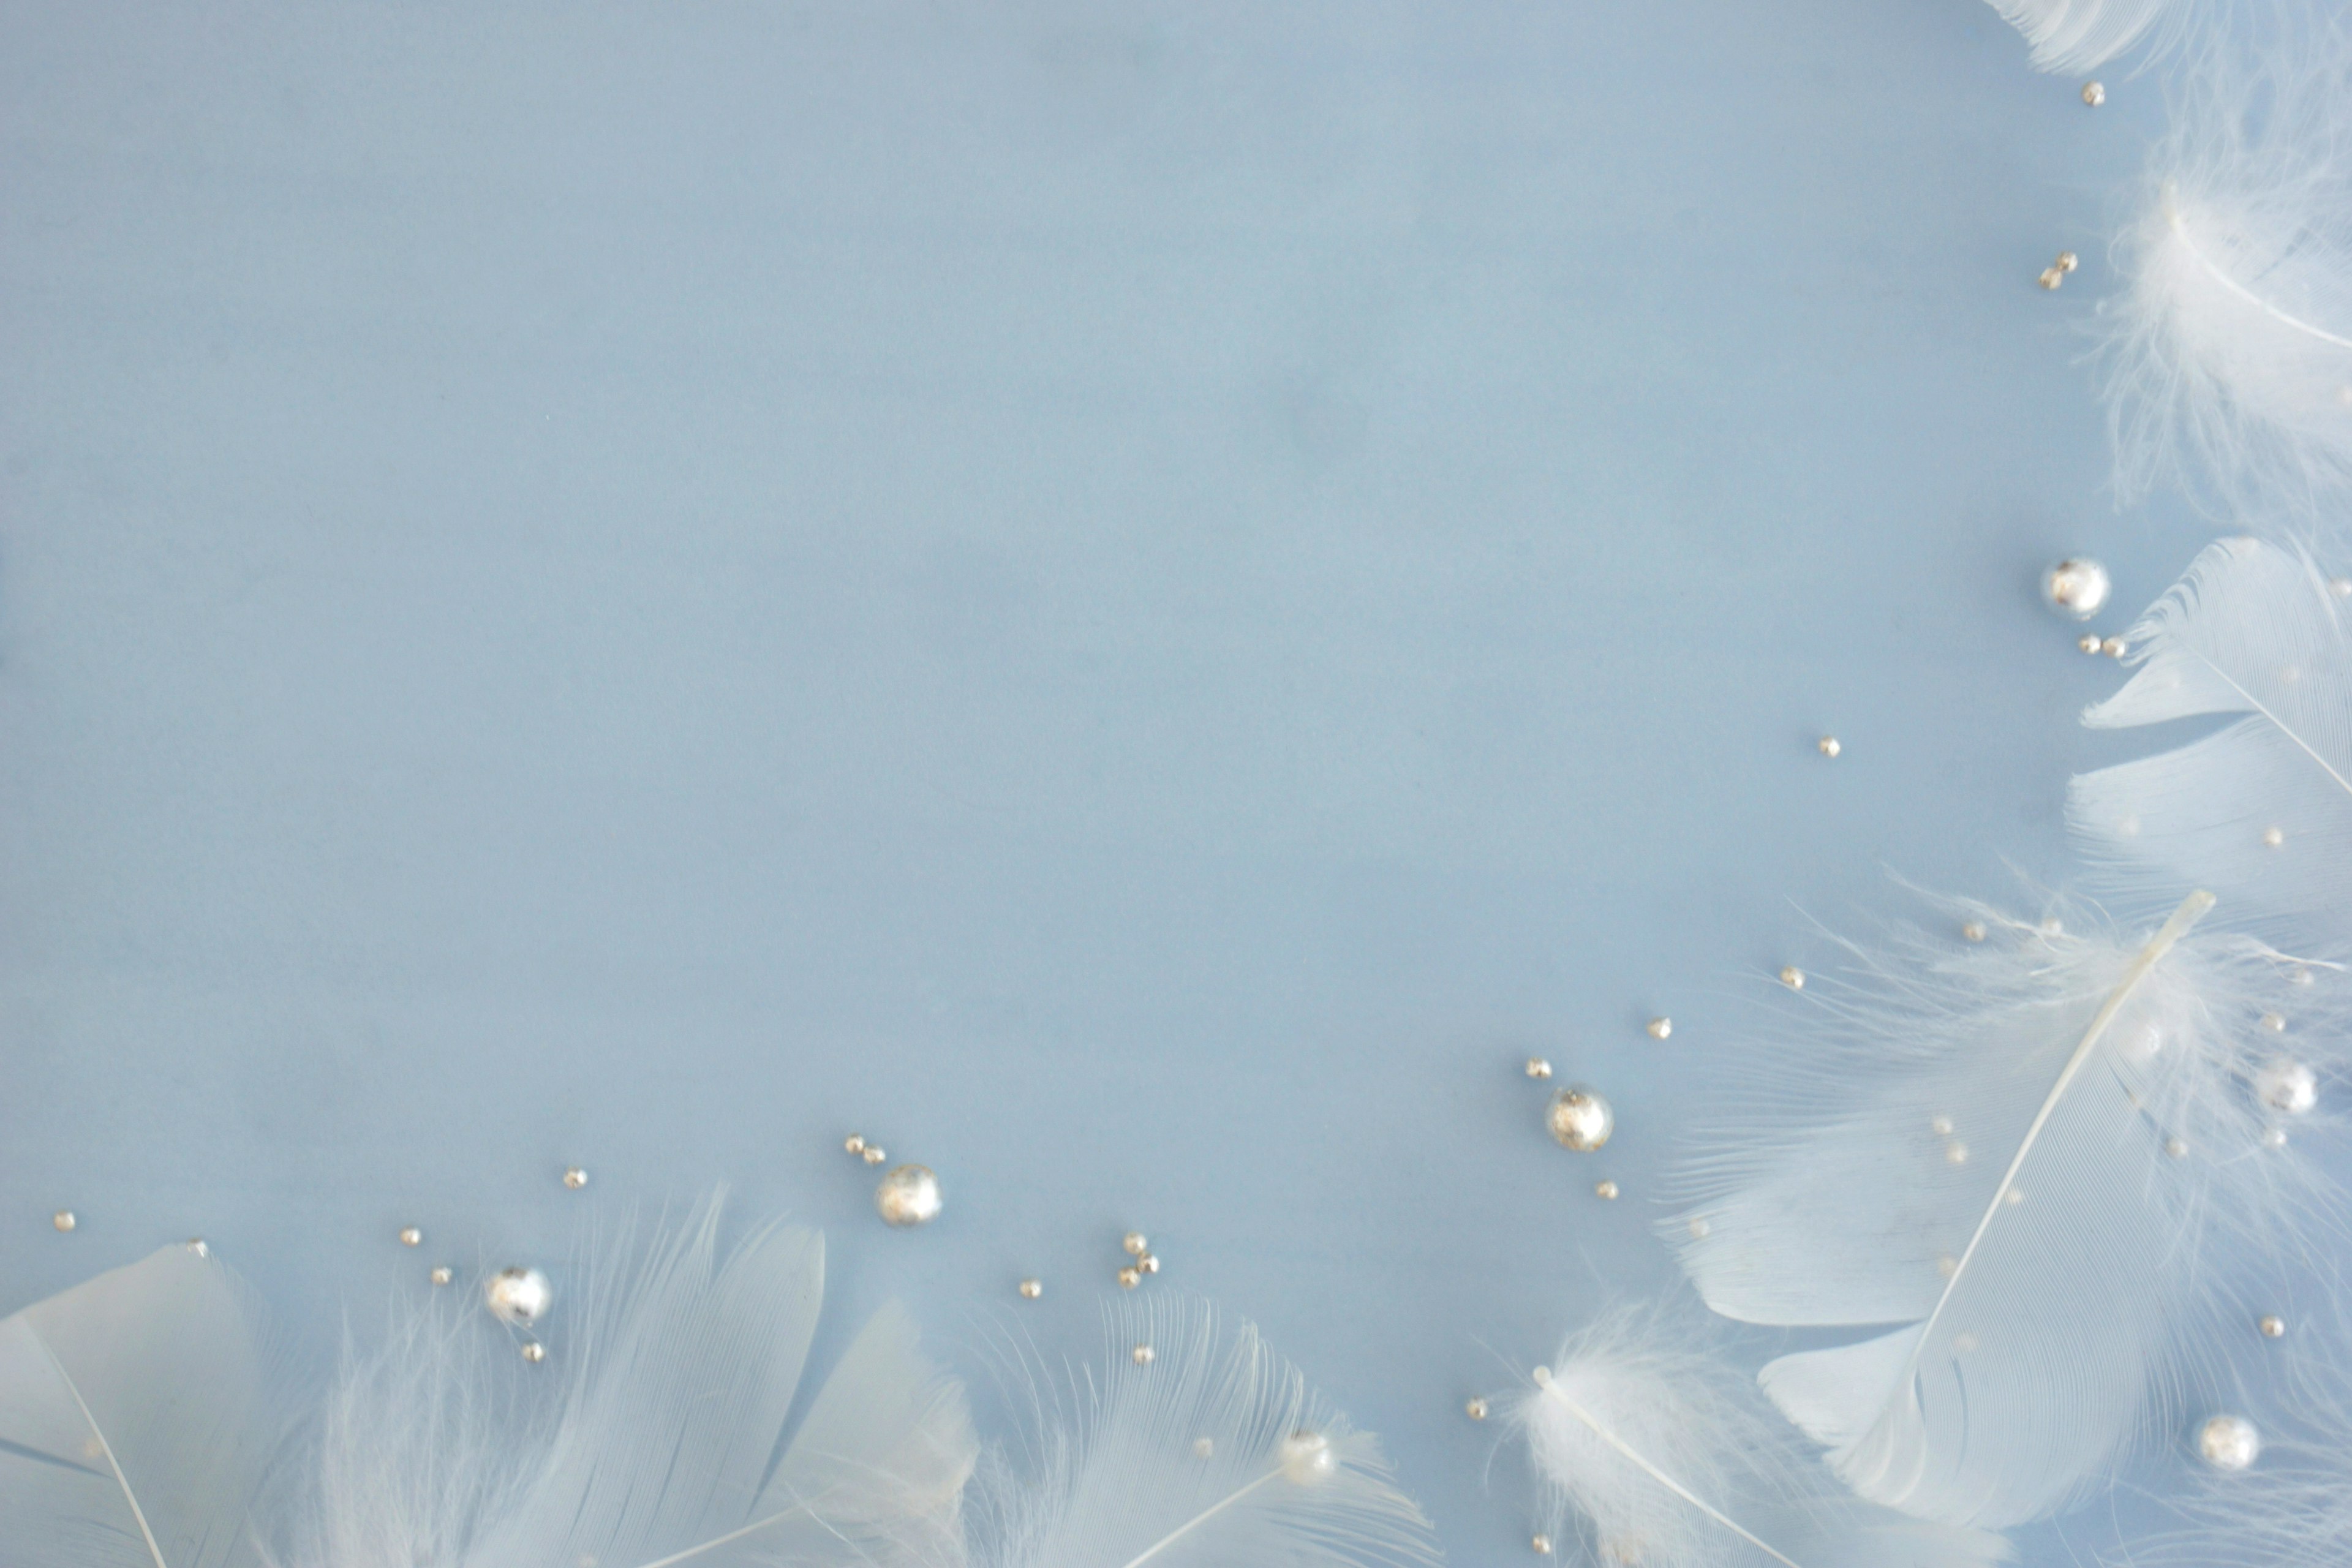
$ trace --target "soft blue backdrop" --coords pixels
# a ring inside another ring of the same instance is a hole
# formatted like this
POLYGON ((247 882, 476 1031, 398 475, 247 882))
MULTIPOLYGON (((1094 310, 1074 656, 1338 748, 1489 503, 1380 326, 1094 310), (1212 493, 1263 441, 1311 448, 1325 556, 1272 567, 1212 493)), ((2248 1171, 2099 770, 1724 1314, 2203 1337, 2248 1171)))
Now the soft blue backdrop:
POLYGON ((1650 1227, 1661 1155, 1729 1034, 1788 1001, 1769 973, 1832 956, 1810 915, 1849 926, 1902 907, 1885 871, 1963 892, 2063 878, 2062 782, 2097 749, 2071 716, 2116 680, 2033 596, 2045 560, 2089 549, 2116 568, 2117 630, 2208 536, 2192 519, 2115 513, 2080 328, 2105 287, 2102 237, 2162 112, 2157 82, 2117 76, 2095 113, 1977 0, 1399 5, 945 0, 662 5, 513 0, 207 5, 0 0, 0 1310, 200 1231, 316 1343, 419 1283, 425 1263, 558 1257, 582 1220, 733 1184, 743 1213, 785 1210, 827 1227, 846 1319, 895 1292, 968 1371, 1010 1330, 1055 1357, 1090 1353, 1124 1228, 1150 1230, 1178 1288, 1253 1318, 1388 1447, 1462 1563, 1526 1561, 1530 1500, 1518 1459, 1460 1414, 1606 1296, 1667 1283, 1650 1227), (950 1207, 924 1232, 886 1232, 839 1139, 856 1130, 942 1173, 950 1207), (1543 1138, 1530 1049, 1612 1095, 1622 1127, 1603 1156, 1571 1157, 1543 1138), (2033 277, 2063 247, 2085 262, 2053 297, 2033 277))

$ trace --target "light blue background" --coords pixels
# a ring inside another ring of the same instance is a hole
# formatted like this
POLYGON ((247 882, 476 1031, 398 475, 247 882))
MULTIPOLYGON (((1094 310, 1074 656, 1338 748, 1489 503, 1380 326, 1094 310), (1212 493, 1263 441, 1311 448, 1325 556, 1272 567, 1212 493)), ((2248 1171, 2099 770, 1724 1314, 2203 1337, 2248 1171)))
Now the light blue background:
POLYGON ((1531 1560, 1521 1461, 1460 1414, 1605 1298, 1668 1282, 1649 1229, 1661 1157, 1728 1037, 1782 997, 1769 973, 1831 957, 1809 914, 1848 928, 1905 905, 1884 874, 1979 894, 2064 877, 2062 783, 2098 750, 2071 717, 2116 681, 2033 596, 2045 561, 2087 549, 2115 568, 2117 630, 2210 531, 2185 516, 2116 515, 2080 327, 2104 288, 2103 235, 2162 112, 2157 83, 2117 76, 2093 113, 1977 0, 1477 5, 1064 3, 0 5, 0 1310, 199 1231, 314 1342, 417 1284, 426 1262, 554 1258, 582 1220, 733 1184, 742 1214, 785 1211, 826 1226, 847 1315, 899 1293, 967 1372, 1008 1331, 1085 1356, 1129 1226, 1151 1232, 1179 1288, 1253 1319, 1387 1447, 1461 1563, 1531 1560), (911 1235, 880 1226, 848 1131, 942 1173, 947 1215, 911 1235), (1622 1130, 1598 1157, 1549 1143, 1529 1050, 1612 1097, 1622 1130), (2085 263, 2053 297, 2033 277, 2063 247, 2085 263))

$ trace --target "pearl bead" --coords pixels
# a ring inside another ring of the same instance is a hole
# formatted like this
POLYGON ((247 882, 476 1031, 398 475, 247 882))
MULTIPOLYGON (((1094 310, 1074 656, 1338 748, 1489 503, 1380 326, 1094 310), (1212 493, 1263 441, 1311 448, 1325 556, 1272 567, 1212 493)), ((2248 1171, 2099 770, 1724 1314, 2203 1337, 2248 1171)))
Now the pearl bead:
POLYGON ((2259 1433, 2251 1421, 2237 1415, 2218 1415, 2208 1419, 2198 1430, 2199 1455, 2210 1466, 2223 1471, 2242 1471, 2252 1466, 2259 1456, 2261 1445, 2259 1433))
POLYGON ((2260 1021, 2263 1027, 2274 1033, 2283 1033, 2286 1026, 2286 1021, 2283 1015, 2273 1012, 2263 1015, 2260 1021))
POLYGON ((1972 943, 1981 942, 1986 939, 1987 930, 1982 922, 1972 921, 1964 923, 1961 929, 1961 934, 1964 940, 1972 943))
POLYGON ((1954 1131, 1954 1123, 1951 1118, 1946 1115, 1938 1115, 1931 1119, 1931 1130, 1938 1137, 1948 1137, 1954 1131))
POLYGON ((1604 1200, 1613 1200, 1620 1196, 1620 1188, 1618 1183, 1613 1180, 1604 1179, 1596 1184, 1594 1190, 1597 1196, 1604 1200))
POLYGON ((2053 263, 2062 272, 2072 273, 2079 268, 2079 257, 2070 249, 2059 252, 2053 263))
POLYGON ((1140 1258, 1148 1251, 1148 1241, 1145 1234, 1139 1231, 1129 1231, 1124 1237, 1122 1242, 1123 1248, 1129 1255, 1140 1258))
POLYGON ((1705 1240, 1711 1236, 1711 1223, 1703 1216, 1694 1216, 1686 1224, 1687 1234, 1695 1240, 1705 1240))
POLYGON ((2120 659, 2128 652, 2128 645, 2120 637, 2112 636, 2103 639, 2100 651, 2112 658, 2120 659))
POLYGON ((1465 1413, 1471 1420, 1484 1421, 1489 1414, 1489 1405, 1484 1397, 1474 1396, 1465 1403, 1465 1413))
POLYGON ((2101 82, 2094 80, 2085 83, 2081 91, 2082 101, 2088 107, 2099 107, 2105 103, 2106 96, 2105 89, 2101 82))
POLYGON ((1131 1359, 1138 1366, 1148 1366, 1153 1363, 1156 1353, 1152 1346, 1146 1344, 1138 1344, 1131 1350, 1131 1359))
POLYGON ((862 1154, 866 1147, 866 1141, 862 1134, 853 1134, 845 1139, 845 1151, 853 1155, 862 1154))
POLYGON ((1116 1278, 1121 1288, 1131 1290, 1139 1286, 1142 1279, 1142 1271, 1138 1267, 1129 1266, 1118 1270, 1116 1278))
POLYGON ((1531 1079, 1548 1079, 1552 1076, 1553 1068, 1549 1061, 1540 1058, 1531 1057, 1527 1059, 1524 1069, 1526 1076, 1531 1079))
POLYGON ((436 1287, 446 1287, 454 1281, 454 1271, 449 1266, 436 1266, 431 1269, 428 1277, 431 1284, 436 1287))
POLYGON ((412 1247, 420 1246, 424 1237, 421 1228, 413 1226, 403 1228, 398 1234, 398 1239, 402 1245, 412 1247))
POLYGON ((73 1211, 67 1209, 60 1209, 54 1214, 52 1219, 53 1227, 59 1233, 69 1233, 76 1229, 79 1218, 73 1211))
POLYGON ((1817 742, 1817 749, 1824 757, 1833 759, 1842 753, 1842 744, 1835 736, 1823 735, 1817 742))
POLYGON ((521 1348, 522 1358, 528 1363, 535 1364, 543 1361, 546 1352, 542 1344, 534 1341, 526 1342, 521 1348))
POLYGON ((1670 1018, 1660 1016, 1650 1020, 1646 1026, 1646 1031, 1651 1037, 1663 1041, 1670 1037, 1673 1026, 1670 1018))
POLYGON ((1338 1463, 1328 1438, 1321 1432, 1301 1427, 1283 1441, 1280 1451, 1280 1468, 1286 1479, 1297 1485, 1312 1485, 1327 1479, 1337 1472, 1338 1463))
POLYGON ((2163 1151, 2168 1157, 2178 1159, 2185 1157, 2189 1152, 2189 1146, 2185 1140, 2177 1135, 2167 1137, 2163 1145, 2163 1151))
POLYGON ((2274 848, 2284 846, 2284 835, 2280 827, 2273 826, 2265 829, 2262 835, 2262 841, 2264 846, 2274 848))
POLYGON ((2293 1116, 2309 1112, 2316 1103, 2316 1079, 2310 1067, 2285 1057, 2268 1063, 2255 1074, 2254 1086, 2258 1098, 2269 1108, 2293 1116))
POLYGON ((2286 1327, 2284 1320, 2277 1314, 2266 1314, 2258 1321, 2258 1331, 2264 1338, 2278 1339, 2284 1336, 2286 1327))
POLYGON ((1021 1280, 1018 1285, 1018 1293, 1024 1299, 1033 1300, 1039 1299, 1043 1292, 1042 1281, 1035 1278, 1027 1278, 1021 1280))
POLYGON ((2061 269, 2054 266, 2044 269, 2038 277, 2039 284, 2046 290, 2054 290, 2062 285, 2064 275, 2061 269))
POLYGON ((1802 971, 1793 966, 1784 966, 1778 975, 1781 984, 1792 990, 1801 990, 1806 983, 1806 977, 1802 971))
POLYGON ((485 1283, 485 1300, 489 1310, 502 1321, 513 1326, 529 1328, 545 1315, 551 1306, 552 1297, 551 1284, 545 1274, 534 1268, 511 1267, 496 1271, 485 1283))
POLYGON ((588 1184, 589 1175, 584 1167, 573 1166, 566 1169, 562 1175, 562 1184, 568 1190, 578 1191, 583 1189, 588 1184))
POLYGON ((1944 1152, 1947 1163, 1955 1166, 1965 1164, 1969 1157, 1969 1151, 1965 1142, 1956 1140, 1946 1144, 1944 1152))
POLYGON ((2078 637, 2076 643, 2079 651, 2090 656, 2095 656, 2101 652, 2101 638, 2096 633, 2085 633, 2078 637))
POLYGON ((887 1159, 887 1152, 879 1146, 869 1145, 862 1152, 862 1160, 870 1166, 879 1165, 887 1159))
POLYGON ((1578 1085, 1557 1091, 1547 1112, 1547 1125, 1553 1138, 1563 1147, 1579 1152, 1593 1152, 1606 1144, 1613 1130, 1613 1111, 1605 1098, 1588 1087, 1578 1085))
POLYGON ((2264 1131, 2260 1139, 2261 1145, 2266 1150, 2276 1151, 2283 1150, 2287 1146, 2288 1139, 2285 1131, 2282 1128, 2273 1127, 2264 1131))
POLYGON ((1134 1266, 1144 1275, 1157 1274, 1160 1269, 1160 1261, 1156 1255, 1147 1252, 1138 1258, 1134 1266))
POLYGON ((1538 1387, 1548 1387, 1552 1380, 1552 1371, 1548 1365, 1538 1364, 1533 1368, 1530 1373, 1530 1379, 1538 1387))
POLYGON ((1213 1439, 1205 1436, 1195 1439, 1193 1446, 1193 1451, 1196 1457, 1204 1460, 1213 1458, 1215 1452, 1213 1439))
POLYGON ((1548 1555, 1553 1551, 1553 1542, 1548 1534, 1537 1533, 1531 1539, 1531 1545, 1536 1553, 1548 1555))
POLYGON ((929 1168, 916 1164, 905 1164, 893 1169, 877 1184, 875 1204, 881 1217, 892 1226, 907 1227, 923 1225, 939 1215, 943 1201, 940 1181, 929 1168))

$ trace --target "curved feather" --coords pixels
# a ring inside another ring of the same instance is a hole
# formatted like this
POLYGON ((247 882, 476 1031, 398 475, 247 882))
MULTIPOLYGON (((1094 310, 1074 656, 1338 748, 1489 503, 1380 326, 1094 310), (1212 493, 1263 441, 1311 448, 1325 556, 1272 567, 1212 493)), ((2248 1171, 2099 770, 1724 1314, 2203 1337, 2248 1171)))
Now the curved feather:
POLYGON ((1743 1120, 1719 1125, 1686 1166, 1696 1197, 1670 1237, 1708 1306, 1735 1320, 1778 1325, 1882 1329, 1862 1342, 1780 1357, 1759 1377, 1773 1402, 1827 1448, 1832 1467, 1863 1498, 1938 1521, 2000 1529, 2057 1512, 2168 1419, 2167 1401, 2202 1373, 2215 1315, 2238 1316, 2237 1289, 2295 1247, 2319 1257, 2339 1238, 2330 1186, 2295 1146, 2264 1146, 2276 1120, 2252 1088, 2284 1042, 2262 1021, 2276 1008, 2295 1012, 2294 1047, 2328 1079, 2339 1034, 2309 993, 2292 1009, 2294 963, 2245 939, 2186 934, 2210 899, 2197 894, 2145 943, 2063 933, 1971 910, 1988 931, 1981 943, 1916 942, 1891 961, 1870 961, 1851 994, 1806 993, 1832 1014, 1823 1037, 1765 1064, 1742 1093, 1743 1120))
POLYGON ((2100 66, 2177 20, 2193 6, 2194 0, 1989 0, 1995 10, 2032 45, 2032 63, 2037 69, 2053 72, 2086 70, 2100 66))
POLYGON ((1356 1431, 1308 1393, 1298 1372, 1265 1348, 1249 1325, 1225 1334, 1207 1308, 1180 1302, 1115 1316, 1107 1371, 1090 1372, 1066 1396, 1075 1409, 1056 1418, 1045 1412, 1066 1402, 1064 1393, 1040 1386, 1036 1462, 1026 1474, 999 1468, 983 1489, 988 1521, 976 1558, 994 1568, 1421 1568, 1442 1561, 1422 1513, 1392 1486, 1374 1437, 1356 1431), (1286 1444, 1320 1444, 1323 1464, 1307 1463, 1286 1444), (1138 1364, 1129 1352, 1138 1342, 1154 1347, 1149 1364, 1138 1364))
POLYGON ((756 1564, 915 1564, 953 1560, 963 1485, 977 1456, 961 1391, 917 1353, 910 1320, 893 1306, 871 1319, 793 1427, 824 1289, 823 1239, 811 1231, 764 1228, 719 1260, 715 1203, 693 1223, 608 1273, 579 1311, 580 1330, 552 1339, 553 1388, 478 1313, 412 1316, 381 1355, 348 1367, 320 1436, 319 1482, 297 1562, 333 1568, 409 1568, 423 1561, 465 1568, 593 1563, 604 1568, 750 1568, 756 1564))
POLYGON ((2069 788, 2069 825, 2123 898, 2143 910, 2190 885, 2211 888, 2235 914, 2274 938, 2317 949, 2352 944, 2352 626, 2346 605, 2303 554, 2240 537, 2213 544, 2127 634, 2134 675, 2114 697, 2085 710, 2084 723, 2095 728, 2131 728, 2212 714, 2234 719, 2228 727, 2172 751, 2074 777, 2069 788))
POLYGON ((2098 317, 2120 500, 2128 502, 2169 481, 2227 518, 2278 514, 2305 527, 2352 489, 2352 47, 2339 29, 2326 28, 2297 46, 2250 61, 2227 49, 2210 50, 2175 104, 2169 132, 2152 152, 2138 216, 2116 239, 2114 259, 2121 285, 2098 317))
POLYGON ((0 1321, 0 1563, 14 1568, 247 1568, 260 1562, 251 1517, 272 1443, 256 1310, 240 1283, 199 1244, 169 1247, 0 1321))
POLYGON ((2009 1560, 2008 1542, 1998 1534, 1924 1523, 1837 1491, 1795 1429, 1762 1406, 1754 1384, 1722 1360, 1703 1329, 1685 1325, 1671 1311, 1626 1305, 1602 1315, 1567 1339, 1551 1363, 1510 1406, 1515 1425, 1527 1439, 1540 1483, 1560 1514, 1571 1514, 1593 1561, 1678 1568, 1979 1568, 2009 1560))

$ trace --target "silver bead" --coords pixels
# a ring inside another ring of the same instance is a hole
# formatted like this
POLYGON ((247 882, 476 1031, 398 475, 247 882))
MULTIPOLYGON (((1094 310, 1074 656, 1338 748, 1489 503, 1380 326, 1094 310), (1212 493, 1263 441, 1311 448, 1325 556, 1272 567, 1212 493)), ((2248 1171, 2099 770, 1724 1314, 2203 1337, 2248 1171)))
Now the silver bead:
POLYGON ((2189 1152, 2189 1146, 2185 1140, 2178 1135, 2172 1135, 2166 1139, 2163 1145, 2163 1151, 2168 1157, 2178 1159, 2185 1157, 2189 1152))
POLYGON ((2053 264, 2060 271, 2071 274, 2079 268, 2079 256, 2071 250, 2062 250, 2055 258, 2053 264))
POLYGON ((1824 734, 1817 742, 1817 749, 1824 757, 1833 759, 1842 753, 1842 744, 1836 737, 1824 734))
POLYGON ((1327 1437, 1319 1432, 1309 1428, 1300 1428, 1283 1440, 1280 1450, 1280 1468, 1286 1479, 1297 1485, 1312 1485, 1329 1479, 1338 1469, 1337 1458, 1327 1437))
POLYGON ((2265 847, 2276 848, 2283 846, 2284 839, 2283 829, 2275 826, 2266 827, 2262 836, 2262 841, 2265 847))
POLYGON ((2113 658, 2120 660, 2128 652, 2128 646, 2121 637, 2111 636, 2102 639, 2101 652, 2113 658))
POLYGON ((1154 1275, 1160 1271, 1160 1261, 1155 1254, 1147 1252, 1137 1258, 1134 1267, 1145 1275, 1154 1275))
POLYGON ((850 1154, 855 1155, 862 1154, 866 1146, 866 1141, 862 1134, 852 1133, 845 1141, 845 1151, 850 1154))
POLYGON ((402 1245, 412 1247, 420 1246, 424 1237, 421 1228, 413 1226, 403 1228, 398 1234, 398 1239, 402 1245))
POLYGON ((1043 1292, 1042 1281, 1038 1278, 1024 1278, 1018 1284, 1018 1294, 1025 1300, 1034 1300, 1039 1299, 1043 1292))
POLYGON ((76 1229, 79 1222, 76 1214, 68 1209, 60 1209, 52 1215, 53 1227, 59 1233, 69 1233, 76 1229))
POLYGON ((1947 1142, 1944 1152, 1947 1163, 1955 1166, 1965 1164, 1969 1157, 1969 1149, 1965 1142, 1956 1139, 1947 1142))
POLYGON ((1806 982, 1806 976, 1801 969, 1791 965, 1783 967, 1779 975, 1780 982, 1791 990, 1802 990, 1806 982))
POLYGON ((1553 1542, 1548 1534, 1537 1533, 1531 1537, 1531 1545, 1536 1553, 1548 1555, 1553 1551, 1553 1542))
POLYGON ((2283 1015, 2273 1012, 2263 1014, 2260 1020, 2263 1026, 2273 1033, 2283 1033, 2286 1026, 2286 1021, 2283 1015))
POLYGON ((2266 1314, 2258 1321, 2258 1331, 2267 1339, 2278 1339, 2284 1336, 2286 1327, 2284 1318, 2276 1314, 2266 1314))
POLYGON ((573 1166, 566 1169, 562 1177, 563 1184, 568 1190, 578 1191, 583 1189, 588 1184, 589 1175, 584 1167, 573 1166))
POLYGON ((1465 1413, 1473 1421, 1484 1421, 1489 1414, 1489 1407, 1486 1400, 1480 1396, 1474 1396, 1465 1403, 1465 1413))
POLYGON ((2095 79, 2085 83, 2081 91, 2081 99, 2085 106, 2095 108, 2104 105, 2106 94, 2103 84, 2095 79))
POLYGON ((1620 1196, 1621 1190, 1617 1182, 1612 1179, 1603 1179, 1596 1184, 1594 1190, 1597 1197, 1605 1200, 1614 1200, 1620 1196))
POLYGON ((2065 274, 2054 265, 2039 273, 2038 282, 2045 290, 2056 290, 2062 284, 2065 274))
POLYGON ((2088 656, 2097 656, 2102 650, 2102 640, 2097 634, 2086 632, 2078 637, 2076 643, 2078 650, 2088 656))
POLYGON ((1947 1115, 1937 1115, 1931 1119, 1931 1130, 1937 1137, 1948 1137, 1953 1133, 1955 1125, 1951 1118, 1947 1115))
POLYGON ((211 1255, 208 1244, 203 1237, 191 1237, 184 1245, 187 1250, 201 1258, 209 1258, 211 1255))
POLYGON ((428 1278, 432 1285, 438 1287, 446 1287, 454 1281, 454 1271, 449 1266, 436 1266, 430 1270, 428 1278))
POLYGON ((2293 1116, 2309 1112, 2316 1103, 2316 1078, 2310 1067, 2286 1057, 2270 1062, 2256 1072, 2253 1084, 2258 1097, 2269 1108, 2293 1116))
POLYGON ((1686 1222, 1687 1234, 1695 1240, 1705 1240, 1711 1236, 1711 1224, 1705 1216, 1694 1216, 1686 1222))
POLYGON ((1118 1269, 1116 1276, 1118 1284, 1124 1289, 1134 1289, 1140 1284, 1143 1276, 1139 1268, 1130 1265, 1118 1269))
POLYGON ((1214 1457, 1214 1440, 1205 1436, 1195 1439, 1193 1446, 1193 1452, 1198 1458, 1205 1460, 1214 1457))
POLYGON ((1130 1256, 1140 1258, 1148 1251, 1148 1240, 1144 1233, 1138 1231, 1130 1231, 1125 1235, 1122 1240, 1123 1249, 1130 1256))
POLYGON ((535 1364, 543 1361, 546 1353, 542 1344, 535 1341, 524 1342, 521 1348, 521 1354, 525 1362, 535 1364))
POLYGON ((484 1286, 486 1304, 494 1316, 511 1326, 528 1328, 543 1317, 552 1305, 551 1283, 546 1275, 535 1268, 509 1267, 491 1275, 484 1286))
POLYGON ((862 1152, 863 1162, 870 1166, 878 1165, 887 1159, 887 1152, 879 1146, 869 1145, 862 1152))
POLYGON ((1673 1026, 1670 1017, 1659 1016, 1650 1020, 1646 1026, 1646 1031, 1653 1038, 1663 1041, 1670 1037, 1673 1026))
POLYGON ((2259 1456, 2261 1447, 2260 1435, 2252 1422, 2241 1416, 2223 1415, 2209 1418, 2199 1428, 2197 1440, 2200 1456, 2214 1468, 2226 1471, 2242 1471, 2251 1467, 2259 1456))
POLYGON ((1131 1350, 1131 1359, 1138 1366, 1149 1366, 1156 1358, 1156 1352, 1150 1344, 1138 1344, 1131 1350))
POLYGON ((2259 1141, 2263 1149, 2273 1151, 2283 1150, 2287 1146, 2288 1139, 2284 1128, 2272 1127, 2263 1131, 2259 1141))
POLYGON ((1605 1145, 1613 1131, 1613 1111, 1608 1102, 1596 1089, 1576 1084, 1555 1093, 1547 1114, 1547 1125, 1556 1142, 1576 1152, 1592 1152, 1605 1145))
POLYGON ((1552 1076, 1553 1068, 1549 1061, 1540 1058, 1531 1057, 1527 1059, 1524 1069, 1526 1076, 1531 1079, 1548 1079, 1552 1076))
POLYGON ((1960 931, 1964 940, 1972 943, 1981 942, 1986 939, 1987 930, 1981 921, 1970 921, 1963 924, 1960 931))
POLYGON ((896 1167, 877 1184, 875 1205, 882 1218, 891 1226, 904 1227, 922 1225, 936 1217, 942 1208, 942 1195, 939 1180, 930 1169, 915 1163, 896 1167))

